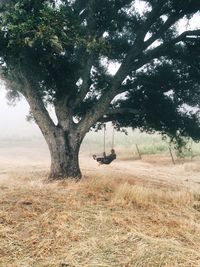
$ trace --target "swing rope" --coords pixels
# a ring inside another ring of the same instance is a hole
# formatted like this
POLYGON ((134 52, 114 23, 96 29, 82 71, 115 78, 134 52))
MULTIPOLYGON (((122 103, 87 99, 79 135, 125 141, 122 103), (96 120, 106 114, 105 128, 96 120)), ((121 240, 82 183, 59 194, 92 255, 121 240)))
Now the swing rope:
POLYGON ((104 124, 104 136, 103 143, 104 141, 104 146, 103 157, 105 154, 105 146, 106 146, 105 142, 105 138, 106 128, 106 124, 104 124))
POLYGON ((115 139, 114 141, 115 135, 115 130, 113 126, 112 137, 112 142, 111 149, 114 149, 114 143, 115 139))
MULTIPOLYGON (((103 127, 104 131, 103 129, 103 155, 107 154, 106 153, 106 124, 104 124, 103 127)), ((111 145, 111 149, 114 149, 115 135, 115 130, 113 126, 112 134, 111 145)))

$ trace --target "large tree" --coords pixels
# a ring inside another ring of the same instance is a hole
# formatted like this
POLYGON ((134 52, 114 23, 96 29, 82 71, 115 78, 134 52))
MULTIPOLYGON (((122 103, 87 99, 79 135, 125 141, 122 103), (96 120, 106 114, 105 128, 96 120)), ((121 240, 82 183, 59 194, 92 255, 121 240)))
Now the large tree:
POLYGON ((177 29, 177 22, 184 18, 188 21, 200 8, 200 0, 89 0, 14 0, 12 1, 1 1, 0 20, 0 44, 1 76, 6 83, 10 97, 17 97, 22 94, 29 104, 32 116, 40 128, 49 148, 51 156, 51 165, 50 178, 55 179, 68 177, 81 178, 81 173, 78 161, 78 157, 80 146, 87 132, 94 126, 98 127, 102 122, 113 121, 117 127, 128 126, 148 131, 156 130, 174 137, 181 136, 190 136, 198 141, 200 134, 198 115, 189 111, 188 107, 198 107, 200 95, 199 85, 200 79, 200 29, 188 30, 180 33, 177 29), (54 105, 58 123, 53 122, 47 110, 47 104, 54 105), (138 9, 138 3, 144 5, 142 11, 138 9), (116 65, 116 71, 110 71, 112 65, 116 65))

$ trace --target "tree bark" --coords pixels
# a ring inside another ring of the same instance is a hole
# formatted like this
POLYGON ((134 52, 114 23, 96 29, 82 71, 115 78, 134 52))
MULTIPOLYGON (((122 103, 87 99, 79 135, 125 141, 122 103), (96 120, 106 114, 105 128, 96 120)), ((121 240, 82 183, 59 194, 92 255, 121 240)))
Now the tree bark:
POLYGON ((80 140, 78 133, 76 133, 72 131, 72 133, 64 131, 62 128, 58 128, 54 133, 47 137, 46 138, 47 143, 50 151, 51 159, 51 166, 49 178, 51 180, 70 178, 75 178, 73 179, 79 180, 82 176, 79 165, 79 153, 80 147, 82 140, 80 140))

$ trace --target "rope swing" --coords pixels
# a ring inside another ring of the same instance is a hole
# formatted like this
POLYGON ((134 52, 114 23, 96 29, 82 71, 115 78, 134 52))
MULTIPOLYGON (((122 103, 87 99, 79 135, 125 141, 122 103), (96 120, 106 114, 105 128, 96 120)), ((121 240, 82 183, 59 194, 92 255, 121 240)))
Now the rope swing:
MULTIPOLYGON (((106 155, 106 125, 104 122, 103 129, 103 155, 106 155)), ((115 139, 114 141, 115 135, 115 129, 116 128, 112 127, 112 131, 111 146, 111 150, 115 149, 114 148, 114 143, 115 139)))
POLYGON ((112 161, 116 159, 116 154, 114 148, 114 126, 112 132, 111 149, 111 155, 110 153, 107 157, 106 154, 106 125, 104 122, 103 129, 103 157, 98 157, 97 159, 96 155, 93 155, 93 159, 97 161, 101 166, 101 164, 105 164, 107 165, 111 163, 112 161))

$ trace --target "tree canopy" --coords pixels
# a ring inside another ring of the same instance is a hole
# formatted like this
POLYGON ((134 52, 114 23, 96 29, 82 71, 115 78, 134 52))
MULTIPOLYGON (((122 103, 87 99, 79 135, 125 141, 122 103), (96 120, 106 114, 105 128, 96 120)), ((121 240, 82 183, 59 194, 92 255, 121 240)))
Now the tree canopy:
POLYGON ((198 109, 200 104, 200 24, 198 29, 178 31, 178 22, 182 19, 190 20, 200 9, 200 1, 192 0, 92 0, 86 1, 82 0, 14 0, 1 4, 0 27, 0 43, 1 77, 6 81, 10 97, 15 97, 19 94, 24 95, 30 105, 33 116, 45 136, 50 127, 61 127, 65 132, 69 132, 72 124, 79 133, 82 140, 86 132, 93 126, 99 127, 103 122, 112 121, 118 128, 129 126, 146 131, 158 131, 171 137, 190 136, 195 140, 200 140, 200 128, 198 112, 194 112, 194 108, 198 109), (54 105, 59 124, 54 125, 45 107, 49 103, 54 105), (113 73, 110 69, 114 63, 117 67, 113 73), (138 4, 143 5, 142 12, 138 8, 138 4), (39 118, 39 113, 43 115, 43 120, 39 118))

